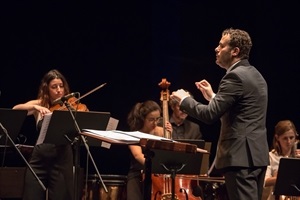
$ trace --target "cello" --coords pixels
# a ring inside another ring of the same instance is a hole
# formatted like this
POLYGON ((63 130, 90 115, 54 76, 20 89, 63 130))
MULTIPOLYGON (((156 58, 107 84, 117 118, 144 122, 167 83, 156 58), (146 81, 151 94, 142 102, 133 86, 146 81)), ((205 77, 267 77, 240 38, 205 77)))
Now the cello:
POLYGON ((163 125, 163 129, 164 137, 170 139, 171 139, 171 134, 170 132, 166 130, 165 125, 166 122, 169 121, 168 103, 170 94, 169 93, 168 87, 169 87, 171 83, 169 82, 164 78, 163 78, 159 85, 162 89, 161 94, 161 100, 160 98, 162 105, 163 119, 162 123, 163 125))
MULTIPOLYGON (((172 195, 172 179, 170 174, 152 174, 151 179, 152 177, 152 189, 151 200, 175 200, 173 199, 180 200, 178 199, 183 200, 183 199, 190 200, 202 200, 201 197, 197 197, 192 194, 192 183, 190 179, 187 179, 175 177, 175 194, 172 195)), ((162 88, 161 93, 161 99, 163 115, 163 127, 164 137, 169 139, 173 138, 172 137, 170 132, 166 130, 165 126, 165 122, 170 120, 169 119, 168 105, 169 97, 169 92, 168 87, 172 84, 165 79, 167 78, 163 78, 161 82, 158 85, 162 88)))

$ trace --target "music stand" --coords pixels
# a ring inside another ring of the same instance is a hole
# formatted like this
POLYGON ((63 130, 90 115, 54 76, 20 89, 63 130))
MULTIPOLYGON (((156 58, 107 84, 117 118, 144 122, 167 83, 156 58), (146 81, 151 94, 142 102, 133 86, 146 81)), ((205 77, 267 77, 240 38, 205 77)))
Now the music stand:
MULTIPOLYGON (((25 119, 27 115, 27 110, 16 110, 5 108, 0 108, 0 123, 5 127, 9 134, 9 135, 14 142, 16 142, 17 137, 25 119)), ((0 146, 9 146, 14 145, 9 142, 8 144, 5 136, 0 134, 0 146)))
MULTIPOLYGON (((188 174, 199 175, 201 170, 202 158, 203 154, 201 153, 190 153, 188 154, 184 152, 175 152, 171 151, 171 152, 159 150, 153 150, 154 154, 154 156, 152 162, 152 169, 153 173, 166 174, 171 173, 166 171, 162 164, 163 163, 170 165, 176 165, 180 164, 180 165, 184 164, 184 168, 176 173, 179 174, 188 174), (174 164, 174 157, 176 157, 176 161, 174 164)), ((175 141, 179 142, 191 144, 195 145, 199 148, 203 149, 205 145, 205 141, 203 140, 182 139, 178 139, 175 141)))
MULTIPOLYGON (((68 111, 54 110, 50 120, 45 138, 43 143, 49 143, 59 145, 66 145, 73 141, 78 134, 74 121, 72 117, 68 111)), ((105 130, 107 126, 110 116, 110 112, 101 112, 91 111, 87 112, 77 111, 78 112, 73 111, 74 116, 81 130, 86 129, 105 130)))
POLYGON ((153 154, 152 163, 152 173, 163 174, 171 174, 170 168, 176 168, 176 174, 180 174, 199 175, 200 173, 203 154, 198 152, 199 153, 190 153, 182 152, 168 151, 162 150, 152 149, 153 154))
POLYGON ((91 159, 104 188, 107 193, 107 189, 102 179, 98 169, 90 152, 85 138, 80 134, 83 129, 106 129, 110 116, 110 112, 102 112, 88 111, 90 112, 75 111, 71 110, 70 106, 67 101, 65 104, 69 111, 54 110, 49 121, 45 120, 50 116, 45 116, 40 135, 38 139, 38 142, 48 143, 52 144, 61 145, 65 145, 72 144, 74 151, 74 186, 74 195, 75 199, 79 198, 78 192, 79 190, 78 185, 80 164, 79 147, 80 141, 83 141, 86 148, 89 154, 89 158, 91 159), (47 127, 46 132, 43 132, 43 125, 47 125, 44 127, 47 127), (42 136, 43 140, 39 138, 42 136))
POLYGON ((15 141, 20 130, 27 115, 27 110, 18 110, 2 108, 0 110, 0 130, 6 135, 5 144, 5 149, 7 144, 6 140, 10 140, 11 147, 12 145, 21 157, 27 166, 39 183, 44 190, 46 190, 45 186, 37 176, 36 174, 25 158, 17 147, 14 141, 15 141))
MULTIPOLYGON (((145 157, 145 163, 144 196, 144 200, 151 200, 151 187, 152 183, 151 178, 151 173, 166 174, 171 174, 171 182, 172 180, 171 188, 172 194, 171 199, 175 200, 175 178, 176 174, 182 173, 189 174, 195 174, 199 175, 201 163, 199 166, 195 166, 192 159, 191 160, 193 154, 197 154, 197 146, 192 144, 172 142, 168 141, 167 142, 159 141, 161 142, 141 139, 139 144, 142 146, 145 157), (166 150, 165 147, 172 147, 172 150, 166 150), (187 166, 191 166, 189 170, 187 170, 187 166), (154 148, 155 146, 159 146, 159 148, 154 148), (161 145, 155 145, 161 143, 161 145)), ((202 159, 202 155, 199 154, 199 159, 202 159)))
POLYGON ((300 159, 298 158, 281 158, 279 164, 278 172, 277 177, 276 183, 274 189, 274 195, 299 196, 300 196, 300 159))
POLYGON ((175 141, 183 143, 187 143, 196 145, 198 148, 204 149, 205 145, 205 140, 201 139, 175 139, 175 141))

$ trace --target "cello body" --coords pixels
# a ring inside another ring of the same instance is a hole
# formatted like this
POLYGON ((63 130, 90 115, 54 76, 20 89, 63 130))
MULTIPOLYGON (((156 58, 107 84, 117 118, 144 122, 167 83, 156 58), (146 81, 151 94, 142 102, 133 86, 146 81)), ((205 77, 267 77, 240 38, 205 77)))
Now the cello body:
MULTIPOLYGON (((174 200, 172 199, 171 186, 171 179, 170 175, 164 174, 152 174, 152 193, 151 200, 174 200)), ((182 177, 177 177, 176 175, 175 180, 175 199, 178 200, 202 200, 201 195, 203 194, 194 194, 195 189, 197 186, 197 182, 196 180, 186 179, 182 177)))

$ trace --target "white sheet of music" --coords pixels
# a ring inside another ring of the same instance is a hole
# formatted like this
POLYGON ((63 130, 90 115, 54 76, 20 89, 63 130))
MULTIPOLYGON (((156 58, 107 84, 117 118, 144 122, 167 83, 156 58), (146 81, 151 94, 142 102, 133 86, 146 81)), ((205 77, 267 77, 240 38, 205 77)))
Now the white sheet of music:
POLYGON ((116 131, 106 131, 98 130, 88 129, 84 129, 82 130, 91 133, 89 134, 94 134, 95 136, 99 136, 110 139, 122 141, 127 142, 133 142, 138 143, 139 141, 139 139, 135 137, 130 136, 116 131))
POLYGON ((173 141, 173 140, 158 136, 150 134, 145 133, 138 131, 132 131, 130 132, 126 131, 122 131, 116 130, 116 132, 117 132, 128 135, 134 137, 141 139, 143 138, 156 140, 167 141, 173 141))
POLYGON ((108 131, 111 130, 116 130, 118 125, 119 120, 111 117, 110 118, 108 122, 106 130, 108 131))
POLYGON ((52 115, 52 113, 47 113, 44 117, 42 124, 42 125, 38 139, 36 143, 36 145, 43 143, 47 132, 48 128, 52 115))
POLYGON ((82 130, 93 134, 97 136, 97 135, 103 137, 115 140, 123 141, 128 142, 139 142, 141 138, 151 139, 165 141, 174 141, 166 138, 153 135, 136 131, 132 131, 132 132, 116 130, 109 131, 105 131, 89 129, 84 129, 82 130))

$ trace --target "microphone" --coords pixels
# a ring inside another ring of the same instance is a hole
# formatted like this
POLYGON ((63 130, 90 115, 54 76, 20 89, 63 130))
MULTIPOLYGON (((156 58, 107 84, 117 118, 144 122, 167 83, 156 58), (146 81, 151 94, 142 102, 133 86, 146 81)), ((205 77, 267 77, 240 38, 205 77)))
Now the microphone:
POLYGON ((56 99, 57 100, 54 100, 52 104, 54 105, 59 104, 61 105, 66 101, 72 97, 73 97, 80 92, 73 92, 75 93, 71 93, 56 99))

